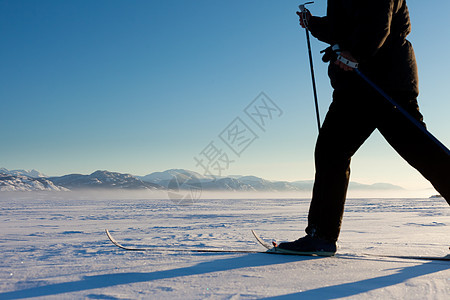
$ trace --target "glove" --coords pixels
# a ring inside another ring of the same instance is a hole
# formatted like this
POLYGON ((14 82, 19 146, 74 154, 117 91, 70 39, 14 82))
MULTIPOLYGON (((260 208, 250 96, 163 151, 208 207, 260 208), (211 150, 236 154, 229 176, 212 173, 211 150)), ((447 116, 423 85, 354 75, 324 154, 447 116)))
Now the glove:
POLYGON ((299 22, 301 27, 304 28, 308 28, 309 22, 310 19, 312 15, 311 14, 309 10, 305 9, 305 11, 303 12, 299 11, 295 13, 299 16, 299 22))
POLYGON ((331 46, 319 52, 324 54, 322 57, 322 61, 326 63, 329 62, 335 62, 337 59, 338 54, 336 52, 333 48, 332 46, 331 46))
POLYGON ((359 63, 354 58, 351 54, 350 52, 341 50, 338 44, 331 46, 321 51, 320 53, 324 53, 322 60, 325 62, 330 62, 334 63, 339 66, 339 67, 345 71, 350 71, 359 67, 359 63))

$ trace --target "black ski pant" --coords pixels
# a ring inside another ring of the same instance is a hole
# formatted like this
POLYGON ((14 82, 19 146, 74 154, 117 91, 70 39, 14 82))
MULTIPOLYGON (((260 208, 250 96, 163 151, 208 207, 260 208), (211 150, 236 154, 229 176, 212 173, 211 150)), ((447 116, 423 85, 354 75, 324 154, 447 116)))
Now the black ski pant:
MULTIPOLYGON (((306 232, 335 242, 339 235, 343 214, 350 174, 350 159, 376 128, 397 152, 403 158, 426 178, 446 200, 450 204, 450 156, 431 140, 380 95, 362 81, 359 88, 350 90, 335 90, 333 94, 333 100, 320 131, 316 145, 315 154, 316 173, 306 232)), ((389 95, 425 126, 422 122, 422 116, 419 110, 415 94, 408 92, 396 92, 389 95)))

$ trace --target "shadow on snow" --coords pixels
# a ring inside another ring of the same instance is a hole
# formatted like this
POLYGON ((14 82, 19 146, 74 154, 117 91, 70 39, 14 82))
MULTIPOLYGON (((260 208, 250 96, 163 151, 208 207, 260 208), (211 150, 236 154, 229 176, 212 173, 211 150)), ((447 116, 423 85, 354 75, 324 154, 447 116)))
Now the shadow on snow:
MULTIPOLYGON (((248 254, 237 257, 222 259, 217 259, 212 261, 204 262, 188 267, 146 273, 142 273, 133 272, 108 274, 89 276, 85 276, 81 279, 76 281, 52 284, 15 291, 0 293, 0 299, 17 299, 33 297, 56 295, 66 293, 84 291, 93 289, 104 288, 121 285, 153 281, 156 280, 203 274, 250 267, 258 267, 270 265, 281 264, 299 261, 299 257, 285 256, 279 255, 269 256, 273 259, 267 259, 267 254, 248 254), (264 259, 260 256, 264 255, 264 259)), ((301 260, 316 259, 321 259, 316 257, 302 257, 301 260)), ((209 254, 213 256, 221 256, 224 254, 209 254)))
POLYGON ((450 264, 439 262, 426 262, 422 264, 411 266, 399 269, 395 274, 366 279, 358 281, 347 283, 323 287, 296 293, 265 298, 263 299, 269 300, 308 299, 336 299, 344 297, 348 297, 368 292, 374 290, 391 286, 405 282, 410 279, 450 269, 450 264))
MULTIPOLYGON (((73 292, 77 292, 95 289, 135 283, 148 282, 156 280, 211 273, 251 267, 258 267, 317 259, 326 259, 318 257, 306 257, 275 255, 268 258, 267 255, 262 260, 261 254, 250 254, 229 258, 200 263, 193 266, 167 270, 144 273, 131 272, 125 273, 118 273, 90 276, 86 276, 79 280, 68 282, 52 284, 15 291, 0 293, 0 299, 16 299, 34 297, 55 295, 73 292)), ((303 292, 274 297, 268 299, 308 298, 309 299, 316 297, 325 297, 330 299, 350 296, 393 285, 400 283, 412 278, 442 271, 450 268, 450 264, 441 264, 430 262, 410 267, 406 267, 395 274, 363 280, 355 282, 320 288, 303 292)))

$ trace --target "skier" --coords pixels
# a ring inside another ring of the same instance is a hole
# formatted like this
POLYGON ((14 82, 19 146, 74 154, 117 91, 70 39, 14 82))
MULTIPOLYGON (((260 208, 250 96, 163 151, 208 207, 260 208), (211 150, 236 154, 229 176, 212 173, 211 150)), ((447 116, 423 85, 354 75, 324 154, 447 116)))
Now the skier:
POLYGON ((312 16, 309 11, 297 12, 302 27, 308 29, 314 37, 330 45, 322 59, 330 62, 328 72, 333 90, 333 100, 319 133, 315 151, 316 174, 305 237, 292 242, 281 243, 278 248, 283 250, 306 254, 333 255, 336 251, 336 244, 340 230, 350 173, 350 160, 353 155, 376 128, 390 145, 412 166, 428 179, 450 205, 450 158, 447 152, 434 143, 420 130, 353 71, 354 66, 359 65, 358 69, 373 81, 425 127, 416 99, 419 93, 417 68, 413 48, 406 38, 411 28, 408 9, 405 0, 352 1, 348 0, 327 0, 327 15, 323 17, 312 16))

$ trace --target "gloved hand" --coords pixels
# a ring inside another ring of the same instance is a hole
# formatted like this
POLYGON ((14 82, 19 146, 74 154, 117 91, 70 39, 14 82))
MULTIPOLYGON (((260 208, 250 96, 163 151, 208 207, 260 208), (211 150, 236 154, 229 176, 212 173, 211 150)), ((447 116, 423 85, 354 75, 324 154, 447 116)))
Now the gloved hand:
POLYGON ((299 22, 301 27, 304 28, 308 28, 309 21, 312 15, 311 15, 310 11, 306 9, 305 12, 301 12, 299 11, 295 13, 299 16, 299 22))
POLYGON ((347 71, 352 71, 353 69, 358 67, 358 63, 357 61, 352 55, 349 51, 344 50, 340 50, 338 45, 334 45, 329 47, 319 52, 324 54, 322 58, 323 62, 331 62, 340 67, 342 70, 347 71))

